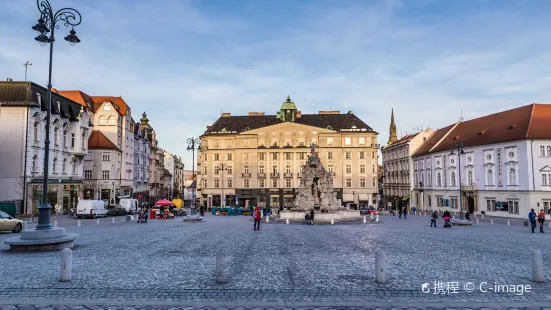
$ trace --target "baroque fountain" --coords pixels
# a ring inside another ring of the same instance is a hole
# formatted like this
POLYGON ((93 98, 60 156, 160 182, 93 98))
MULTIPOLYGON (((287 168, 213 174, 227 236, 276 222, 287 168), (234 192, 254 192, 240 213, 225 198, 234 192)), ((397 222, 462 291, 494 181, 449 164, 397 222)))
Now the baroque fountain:
POLYGON ((306 213, 315 210, 315 222, 329 222, 332 220, 336 221, 355 220, 361 218, 359 211, 355 210, 348 210, 340 205, 333 187, 333 179, 331 173, 325 170, 315 149, 315 145, 311 145, 311 153, 308 157, 306 164, 303 166, 298 193, 294 202, 289 211, 282 211, 279 215, 281 220, 286 220, 303 221, 306 213))

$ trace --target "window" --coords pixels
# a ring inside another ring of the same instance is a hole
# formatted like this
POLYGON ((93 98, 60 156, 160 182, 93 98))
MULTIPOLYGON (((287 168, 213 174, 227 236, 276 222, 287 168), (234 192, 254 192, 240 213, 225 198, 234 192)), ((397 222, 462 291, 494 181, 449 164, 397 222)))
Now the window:
POLYGON ((278 172, 278 166, 277 165, 273 165, 273 169, 272 172, 273 174, 277 174, 278 172))
POLYGON ((54 158, 53 161, 52 169, 52 173, 55 174, 57 173, 57 158, 54 158))
POLYGON ((543 146, 540 146, 540 156, 543 157, 545 156, 545 146, 541 145, 543 146))
POLYGON ((285 153, 285 159, 287 160, 291 160, 292 158, 291 153, 285 153))
POLYGON ((205 188, 209 187, 206 185, 208 185, 207 181, 205 178, 203 181, 203 187, 205 188))
POLYGON ((359 140, 359 144, 361 145, 365 145, 365 138, 364 137, 360 137, 359 140))
POLYGON ((220 146, 220 140, 213 140, 213 147, 215 148, 219 148, 220 146))
POLYGON ((109 116, 107 121, 107 125, 114 126, 118 125, 117 124, 117 118, 114 116, 109 116))
POLYGON ((85 170, 84 173, 84 178, 88 180, 92 179, 92 170, 85 170))
POLYGON ((300 160, 304 160, 305 158, 305 153, 299 153, 299 158, 300 160))
POLYGON ((551 157, 551 146, 547 146, 547 156, 550 157, 551 157))
POLYGON ((39 122, 35 122, 34 124, 33 133, 34 141, 37 142, 39 141, 39 126, 40 126, 39 122))
POLYGON ((110 171, 108 170, 104 170, 103 169, 102 174, 103 179, 110 179, 110 171))
POLYGON ((351 152, 345 152, 345 158, 347 159, 351 159, 351 152))
POLYGON ((265 188, 265 181, 264 179, 260 179, 259 182, 259 187, 261 188, 265 188))
POLYGON ((77 172, 77 163, 76 159, 72 161, 72 174, 76 174, 77 172))
POLYGON ((243 156, 243 160, 248 161, 250 157, 249 158, 249 153, 244 153, 243 156))
POLYGON ((273 188, 277 188, 278 186, 278 179, 272 179, 272 186, 273 188))
POLYGON ((232 154, 227 154, 226 157, 227 161, 231 161, 232 159, 232 154))
POLYGON ((542 174, 542 186, 546 186, 548 185, 547 178, 547 174, 543 173, 545 174, 542 174))
POLYGON ((456 183, 455 172, 451 172, 450 177, 450 186, 455 187, 456 185, 456 183))
POLYGON ((488 170, 487 172, 486 185, 491 186, 493 186, 493 172, 492 170, 488 170))
POLYGON ((360 164, 360 174, 365 174, 366 170, 365 164, 360 164))
POLYGON ((431 196, 426 197, 428 198, 428 206, 431 207, 432 203, 432 201, 431 196))
POLYGON ((376 178, 373 178, 373 182, 372 183, 373 187, 376 187, 376 182, 377 182, 376 178))
POLYGON ((551 206, 551 202, 547 201, 545 201, 543 202, 544 212, 545 214, 549 214, 550 206, 551 206))
POLYGON ((207 166, 203 166, 203 175, 206 175, 207 173, 207 166))
POLYGON ((265 153, 258 153, 258 159, 262 161, 265 160, 265 153))
POLYGON ((105 104, 103 109, 106 111, 110 111, 111 109, 111 105, 108 103, 105 104))
POLYGON ((86 149, 86 133, 83 132, 82 134, 81 145, 81 149, 84 150, 86 149))
POLYGON ((292 179, 285 179, 286 186, 287 188, 291 188, 292 186, 292 181, 291 183, 292 179))
POLYGON ((352 180, 350 179, 346 179, 346 187, 349 188, 353 186, 350 184, 352 184, 352 180))
POLYGON ((516 174, 516 170, 514 168, 510 168, 509 171, 509 185, 514 186, 512 185, 517 185, 516 174))
POLYGON ((327 169, 329 173, 333 173, 333 166, 331 163, 329 166, 328 164, 328 169, 327 169))
POLYGON ((372 173, 376 173, 376 167, 374 164, 372 167, 372 173))
POLYGON ((107 120, 104 116, 100 116, 99 119, 99 125, 107 125, 107 120))
POLYGON ((71 133, 71 148, 74 148, 75 146, 75 134, 73 133, 71 133))
POLYGON ((376 153, 377 152, 372 152, 372 158, 375 159, 376 159, 376 155, 375 157, 376 153))
POLYGON ((58 144, 58 138, 59 132, 59 128, 55 127, 57 128, 54 128, 54 134, 53 141, 55 146, 59 145, 58 144))
POLYGON ((65 174, 66 174, 66 170, 67 160, 65 159, 63 160, 62 173, 65 174))
POLYGON ((351 173, 351 166, 352 165, 348 164, 346 166, 346 173, 349 174, 351 173))
POLYGON ((245 165, 244 166, 244 173, 248 174, 249 172, 249 165, 247 164, 245 165))
POLYGON ((249 179, 244 179, 243 182, 244 188, 249 188, 249 179))
POLYGON ((453 209, 458 209, 458 199, 456 198, 451 198, 451 206, 449 206, 453 209))
POLYGON ((207 154, 204 154, 204 160, 207 161, 208 159, 207 154))
POLYGON ((350 137, 346 137, 345 140, 345 145, 351 145, 351 138, 350 137))
POLYGON ((468 186, 473 186, 473 173, 472 171, 468 171, 467 176, 468 174, 468 186))
POLYGON ((519 202, 517 201, 508 201, 508 212, 512 214, 519 214, 519 202))
POLYGON ((442 186, 441 177, 441 172, 437 172, 437 186, 440 187, 442 186))
POLYGON ((216 165, 215 167, 214 165, 214 173, 215 175, 219 175, 220 169, 221 169, 220 166, 216 165))
POLYGON ((272 159, 274 160, 278 160, 278 153, 272 153, 272 159))
POLYGON ((214 154, 214 161, 219 161, 219 154, 214 154))
POLYGON ((328 160, 332 160, 333 158, 333 152, 327 152, 327 158, 328 160))
POLYGON ((289 164, 286 165, 285 173, 289 173, 287 174, 291 173, 291 165, 289 164))
POLYGON ((102 160, 105 161, 109 161, 110 159, 110 153, 106 152, 103 152, 102 155, 102 160))
POLYGON ((332 146, 333 144, 333 138, 327 138, 327 144, 328 146, 332 146))
POLYGON ((261 174, 265 173, 264 170, 264 165, 262 164, 260 165, 259 166, 259 173, 263 173, 261 174))
POLYGON ((215 188, 219 188, 220 187, 219 180, 220 179, 215 179, 214 182, 214 186, 215 188))
POLYGON ((360 187, 366 187, 366 180, 365 178, 361 178, 360 181, 360 187))
POLYGON ((365 159, 365 152, 359 152, 359 155, 360 159, 365 159))
POLYGON ((233 147, 233 141, 231 140, 227 140, 226 142, 226 146, 229 148, 233 147))
POLYGON ((226 166, 227 174, 231 174, 233 173, 232 168, 232 166, 230 165, 228 165, 226 166))

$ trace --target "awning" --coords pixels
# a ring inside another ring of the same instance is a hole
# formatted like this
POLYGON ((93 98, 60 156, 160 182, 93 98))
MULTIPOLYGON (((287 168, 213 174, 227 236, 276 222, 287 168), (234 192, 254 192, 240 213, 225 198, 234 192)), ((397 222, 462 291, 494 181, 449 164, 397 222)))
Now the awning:
POLYGON ((368 194, 364 194, 360 193, 359 196, 359 201, 368 201, 369 199, 369 198, 368 194))
POLYGON ((354 201, 353 194, 343 194, 343 201, 346 202, 352 202, 354 201))

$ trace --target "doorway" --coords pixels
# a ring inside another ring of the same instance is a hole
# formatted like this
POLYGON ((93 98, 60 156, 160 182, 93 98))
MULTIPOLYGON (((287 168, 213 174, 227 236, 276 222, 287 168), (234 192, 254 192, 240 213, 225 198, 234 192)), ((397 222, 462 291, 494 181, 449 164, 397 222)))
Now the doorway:
POLYGON ((475 209, 475 202, 473 197, 471 196, 470 196, 467 198, 468 206, 469 213, 474 213, 475 209))

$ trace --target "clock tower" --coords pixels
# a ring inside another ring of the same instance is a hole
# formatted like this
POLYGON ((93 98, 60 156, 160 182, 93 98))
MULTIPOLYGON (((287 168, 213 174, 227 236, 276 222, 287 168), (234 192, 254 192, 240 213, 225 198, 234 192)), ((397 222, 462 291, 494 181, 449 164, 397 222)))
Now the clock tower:
POLYGON ((294 102, 291 101, 290 96, 288 96, 286 100, 282 105, 279 112, 278 111, 277 117, 283 121, 288 122, 286 121, 292 122, 296 121, 295 120, 297 108, 294 102))

